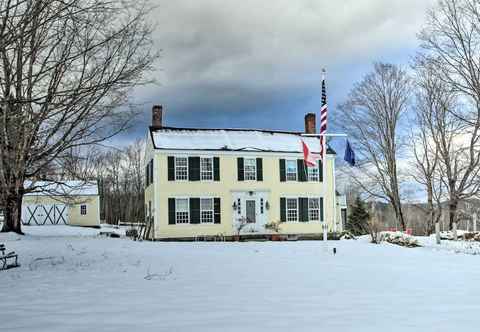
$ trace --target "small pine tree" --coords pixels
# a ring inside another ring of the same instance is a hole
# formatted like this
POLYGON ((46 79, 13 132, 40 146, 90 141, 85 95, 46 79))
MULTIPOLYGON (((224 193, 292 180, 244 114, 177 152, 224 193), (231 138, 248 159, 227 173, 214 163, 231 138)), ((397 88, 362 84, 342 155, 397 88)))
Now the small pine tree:
POLYGON ((350 232, 356 236, 368 234, 368 226, 369 214, 366 209, 363 201, 358 197, 357 197, 349 215, 346 227, 350 232))

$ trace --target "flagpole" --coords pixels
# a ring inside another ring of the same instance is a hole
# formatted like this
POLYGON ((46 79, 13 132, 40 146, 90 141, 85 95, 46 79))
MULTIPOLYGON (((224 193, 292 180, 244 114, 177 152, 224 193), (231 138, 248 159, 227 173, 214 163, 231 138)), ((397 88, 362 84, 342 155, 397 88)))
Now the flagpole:
MULTIPOLYGON (((322 145, 322 182, 324 197, 326 197, 327 189, 326 191, 327 177, 327 162, 326 157, 327 153, 326 149, 327 143, 326 145, 327 137, 322 135, 320 138, 322 145)), ((323 227, 323 240, 327 242, 328 232, 328 225, 325 211, 323 211, 323 216, 324 220, 323 227)), ((322 70, 322 95, 324 92, 324 88, 326 88, 326 70, 324 67, 322 70)), ((322 126, 322 113, 320 113, 320 126, 322 126)), ((327 205, 325 200, 324 205, 325 206, 327 205)), ((320 128, 320 133, 322 130, 320 128)))

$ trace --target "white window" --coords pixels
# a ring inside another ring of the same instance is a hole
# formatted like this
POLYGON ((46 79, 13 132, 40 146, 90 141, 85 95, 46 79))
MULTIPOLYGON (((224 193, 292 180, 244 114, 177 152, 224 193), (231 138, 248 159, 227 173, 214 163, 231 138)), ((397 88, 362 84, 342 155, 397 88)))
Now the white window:
POLYGON ((201 180, 213 180, 213 158, 201 158, 200 160, 201 174, 201 180))
POLYGON ((244 176, 245 180, 256 180, 256 159, 252 158, 245 158, 244 161, 244 176))
POLYGON ((308 211, 309 221, 320 221, 320 205, 319 198, 309 198, 308 203, 308 211))
POLYGON ((175 160, 175 179, 178 180, 188 180, 188 158, 186 157, 176 157, 175 160))
POLYGON ((294 198, 287 198, 286 202, 287 222, 294 222, 298 221, 298 199, 294 198))
POLYGON ((206 198, 200 200, 200 208, 201 212, 200 213, 201 220, 199 221, 202 223, 213 223, 214 221, 214 203, 212 198, 206 198))
POLYGON ((187 199, 176 199, 175 211, 176 213, 176 224, 188 224, 189 222, 189 200, 187 199))
POLYGON ((286 177, 287 181, 296 181, 297 179, 297 161, 295 160, 286 160, 286 177))
POLYGON ((308 181, 317 182, 319 181, 319 171, 318 164, 317 166, 311 167, 309 165, 308 170, 308 181))
POLYGON ((87 206, 85 205, 80 205, 80 214, 82 215, 86 215, 87 213, 87 206))

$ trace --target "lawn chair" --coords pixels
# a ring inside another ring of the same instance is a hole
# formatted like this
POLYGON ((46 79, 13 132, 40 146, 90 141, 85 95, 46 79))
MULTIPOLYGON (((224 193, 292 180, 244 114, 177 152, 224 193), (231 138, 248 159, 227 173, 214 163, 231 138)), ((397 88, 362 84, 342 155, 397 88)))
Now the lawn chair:
POLYGON ((5 253, 6 249, 4 244, 0 244, 0 253, 1 251, 0 258, 0 270, 5 270, 11 268, 18 267, 18 255, 14 252, 13 251, 6 254, 5 253), (10 265, 9 263, 10 260, 10 265))

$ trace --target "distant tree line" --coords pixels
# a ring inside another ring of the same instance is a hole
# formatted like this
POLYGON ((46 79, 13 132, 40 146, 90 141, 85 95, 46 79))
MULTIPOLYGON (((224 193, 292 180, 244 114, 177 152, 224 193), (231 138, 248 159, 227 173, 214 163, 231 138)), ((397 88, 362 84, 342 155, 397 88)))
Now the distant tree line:
POLYGON ((143 222, 145 214, 144 199, 144 162, 143 158, 144 154, 144 145, 142 141, 137 141, 131 145, 119 150, 110 151, 102 153, 98 156, 97 163, 97 177, 98 181, 101 207, 101 213, 100 218, 107 223, 112 224, 116 224, 120 221, 134 223, 143 222))

